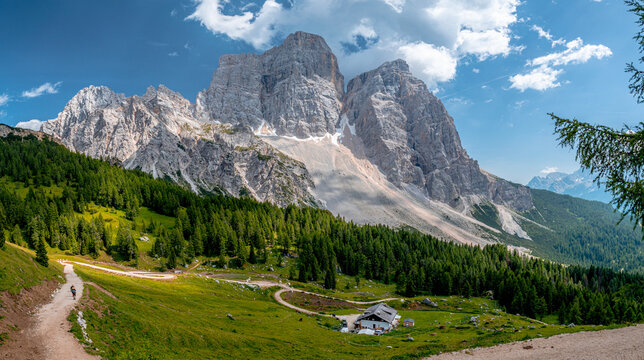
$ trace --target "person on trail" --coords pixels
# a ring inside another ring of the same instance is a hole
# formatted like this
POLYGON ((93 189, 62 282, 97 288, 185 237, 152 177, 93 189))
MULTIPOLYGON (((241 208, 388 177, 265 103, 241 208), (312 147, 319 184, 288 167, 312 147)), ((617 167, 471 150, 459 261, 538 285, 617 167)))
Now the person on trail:
POLYGON ((74 301, 76 298, 76 289, 73 284, 71 287, 71 292, 73 296, 74 301))

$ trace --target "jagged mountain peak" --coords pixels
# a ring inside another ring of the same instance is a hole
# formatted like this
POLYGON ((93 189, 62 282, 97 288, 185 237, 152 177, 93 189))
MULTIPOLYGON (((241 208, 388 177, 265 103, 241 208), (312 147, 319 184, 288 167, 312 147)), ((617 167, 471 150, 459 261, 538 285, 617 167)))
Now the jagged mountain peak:
POLYGON ((408 63, 404 60, 399 58, 395 60, 386 62, 381 65, 377 68, 377 70, 382 72, 387 70, 392 71, 400 71, 409 73, 410 69, 408 63))
POLYGON ((319 51, 332 52, 324 38, 318 35, 301 31, 297 31, 288 35, 282 44, 269 50, 269 51, 281 51, 285 49, 298 50, 296 51, 308 50, 319 51))
POLYGON ((80 90, 68 103, 64 109, 72 111, 82 109, 88 112, 90 112, 98 108, 123 101, 125 99, 125 95, 116 93, 106 86, 97 86, 91 85, 80 90))
POLYGON ((359 75, 350 81, 344 99, 344 112, 350 125, 354 125, 359 141, 349 144, 358 152, 363 152, 387 177, 389 181, 401 187, 407 184, 416 186, 429 198, 439 200, 455 207, 468 208, 472 202, 493 201, 522 211, 531 208, 532 202, 528 189, 517 189, 498 178, 487 176, 479 167, 477 162, 469 157, 462 145, 452 117, 448 113, 441 101, 430 92, 424 82, 413 75, 405 61, 395 60, 384 64, 377 68, 359 75))
POLYGON ((340 116, 344 91, 344 78, 340 72, 336 58, 324 40, 319 36, 302 32, 298 32, 288 36, 282 44, 258 55, 225 55, 220 58, 220 65, 215 72, 209 88, 199 93, 196 102, 196 107, 202 120, 246 126, 253 129, 270 128, 275 134, 302 138, 317 137, 334 132, 340 116))
POLYGON ((161 95, 165 95, 174 97, 178 97, 183 98, 183 96, 179 93, 172 90, 168 88, 165 85, 161 84, 157 86, 159 87, 150 86, 146 89, 146 93, 141 97, 145 99, 157 97, 161 95))

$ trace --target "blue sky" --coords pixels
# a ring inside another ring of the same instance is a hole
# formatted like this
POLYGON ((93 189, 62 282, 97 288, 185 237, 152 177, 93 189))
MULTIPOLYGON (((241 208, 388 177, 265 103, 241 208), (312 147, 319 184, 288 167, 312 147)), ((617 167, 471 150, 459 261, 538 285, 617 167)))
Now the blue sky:
POLYGON ((638 29, 622 1, 614 0, 435 0, 431 1, 411 0, 275 0, 243 1, 206 0, 20 1, 0 1, 0 122, 11 125, 32 119, 48 120, 55 117, 74 94, 87 85, 105 85, 126 95, 143 94, 149 85, 163 84, 194 101, 197 92, 207 87, 221 55, 230 53, 261 52, 278 43, 290 32, 300 30, 316 33, 325 37, 339 59, 341 69, 347 80, 388 60, 404 58, 418 77, 422 78, 443 102, 454 118, 464 146, 481 167, 507 179, 522 183, 551 169, 570 172, 576 169, 574 154, 557 146, 547 112, 617 127, 643 122, 642 105, 637 105, 627 90, 628 75, 623 72, 624 64, 639 57, 632 37, 638 29))

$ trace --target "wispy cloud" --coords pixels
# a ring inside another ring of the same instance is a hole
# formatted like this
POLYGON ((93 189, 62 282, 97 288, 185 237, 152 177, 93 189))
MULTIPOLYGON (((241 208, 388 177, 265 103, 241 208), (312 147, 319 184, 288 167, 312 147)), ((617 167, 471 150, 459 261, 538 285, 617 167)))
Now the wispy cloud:
POLYGON ((9 95, 5 94, 0 94, 0 106, 6 105, 10 100, 10 99, 9 95))
POLYGON ((59 81, 53 84, 47 82, 43 84, 38 87, 23 91, 22 96, 28 98, 33 98, 41 96, 45 94, 56 94, 60 85, 63 83, 59 81))
MULTIPOLYGON (((511 83, 510 87, 522 91, 529 89, 541 91, 558 87, 562 84, 558 80, 559 75, 563 74, 561 67, 569 65, 585 63, 592 59, 602 59, 612 55, 612 51, 607 47, 603 45, 585 45, 581 38, 576 39, 565 43, 566 47, 565 51, 555 52, 529 60, 525 65, 533 68, 529 72, 512 76, 509 79, 511 83)), ((552 40, 549 32, 542 36, 552 40)))
POLYGON ((544 65, 549 66, 556 66, 572 64, 578 64, 585 63, 593 58, 601 59, 612 55, 612 51, 607 47, 603 45, 584 45, 582 38, 578 38, 565 44, 567 49, 561 52, 552 53, 547 55, 536 58, 527 63, 531 66, 540 66, 544 65))
POLYGON ((169 53, 168 52, 168 56, 173 57, 175 57, 179 56, 178 52, 174 51, 169 53))
POLYGON ((559 171, 557 167, 546 167, 540 171, 540 173, 545 175, 559 171))

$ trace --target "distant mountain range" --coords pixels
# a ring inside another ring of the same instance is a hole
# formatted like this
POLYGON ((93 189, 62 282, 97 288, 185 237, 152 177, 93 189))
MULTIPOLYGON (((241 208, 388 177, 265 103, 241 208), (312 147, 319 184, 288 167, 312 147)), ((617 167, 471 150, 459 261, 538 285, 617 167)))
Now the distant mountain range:
POLYGON ((612 199, 610 194, 593 182, 594 177, 581 169, 570 174, 561 172, 554 172, 550 173, 545 176, 536 176, 526 185, 531 188, 551 191, 560 194, 568 195, 588 200, 600 201, 607 203, 612 199))

